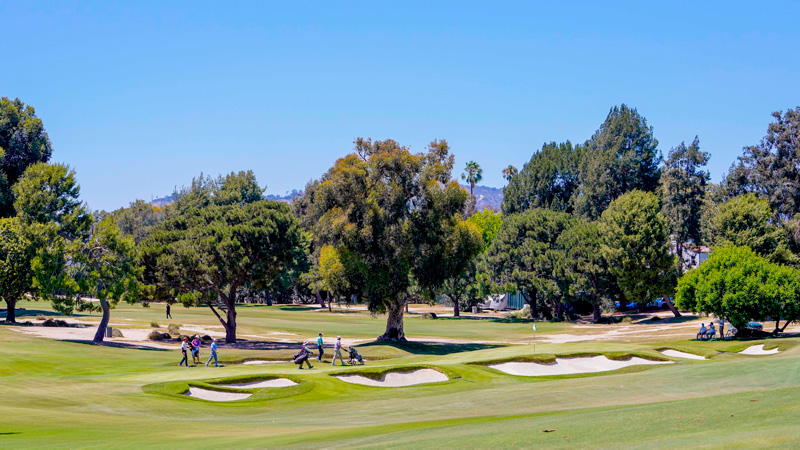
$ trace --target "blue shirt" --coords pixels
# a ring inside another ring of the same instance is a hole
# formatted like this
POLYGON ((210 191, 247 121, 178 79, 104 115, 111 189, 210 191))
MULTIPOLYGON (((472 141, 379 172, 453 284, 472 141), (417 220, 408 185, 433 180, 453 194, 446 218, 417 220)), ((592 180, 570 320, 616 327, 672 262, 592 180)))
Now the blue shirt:
POLYGON ((317 341, 318 347, 323 347, 323 338, 320 336, 317 341))
POLYGON ((212 343, 211 347, 211 351, 214 353, 216 353, 217 349, 217 345, 214 341, 214 343, 212 343))

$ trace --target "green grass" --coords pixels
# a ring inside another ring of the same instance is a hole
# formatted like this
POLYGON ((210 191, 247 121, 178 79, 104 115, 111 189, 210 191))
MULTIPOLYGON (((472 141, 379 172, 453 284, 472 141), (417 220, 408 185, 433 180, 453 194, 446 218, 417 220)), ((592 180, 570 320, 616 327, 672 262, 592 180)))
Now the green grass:
MULTIPOLYGON (((529 323, 475 320, 429 320, 410 318, 405 326, 408 334, 476 342, 398 345, 365 344, 358 348, 368 361, 365 366, 340 367, 314 362, 314 370, 299 370, 292 362, 257 366, 231 364, 220 368, 177 368, 179 352, 110 347, 32 337, 0 325, 0 399, 0 448, 97 447, 128 448, 209 448, 318 447, 511 448, 542 446, 549 448, 692 447, 795 447, 800 425, 796 419, 800 410, 800 338, 738 342, 675 340, 650 343, 589 341, 565 344, 537 344, 535 356, 531 345, 505 345, 529 332, 529 323), (515 377, 485 366, 490 361, 542 359, 601 353, 612 358, 640 357, 676 360, 673 365, 631 367, 617 371, 583 376, 515 377), (450 381, 403 388, 379 388, 345 383, 330 375, 354 373, 376 378, 388 371, 404 371, 428 366, 448 374, 450 381), (246 400, 226 403, 206 402, 183 395, 190 385, 233 392, 247 391, 255 394, 246 400), (282 376, 298 382, 298 386, 252 390, 223 388, 214 385, 249 381, 282 376), (782 349, 778 356, 741 356, 735 352, 758 343, 782 349), (656 350, 670 348, 710 357, 706 362, 666 358, 656 350)), ((300 307, 241 307, 242 333, 294 332, 303 340, 321 330, 330 336, 373 337, 383 331, 384 321, 362 313, 330 314, 300 307)), ((147 329, 155 319, 164 328, 163 309, 123 305, 112 312, 112 320, 147 329)), ((296 352, 292 349, 231 351, 220 349, 221 360, 265 359, 296 352)), ((173 308, 174 323, 214 325, 213 316, 207 310, 173 308)), ((540 333, 584 332, 566 324, 541 324, 540 333)), ((45 303, 25 303, 27 317, 50 313, 45 303)))

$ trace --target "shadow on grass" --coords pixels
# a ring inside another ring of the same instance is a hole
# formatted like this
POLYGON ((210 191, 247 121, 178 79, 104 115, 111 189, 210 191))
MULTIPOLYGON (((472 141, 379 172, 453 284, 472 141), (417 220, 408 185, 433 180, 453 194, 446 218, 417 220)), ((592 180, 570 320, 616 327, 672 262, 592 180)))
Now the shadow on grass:
POLYGON ((637 322, 637 324, 667 324, 682 323, 698 319, 700 317, 696 315, 683 315, 680 317, 670 317, 662 318, 655 316, 637 322))
POLYGON ((456 343, 421 342, 417 341, 400 343, 396 342, 380 341, 374 341, 368 343, 360 344, 358 348, 368 347, 389 346, 418 355, 445 355, 455 353, 497 348, 506 346, 501 344, 456 343))
POLYGON ((0 436, 5 435, 12 435, 21 434, 21 432, 0 432, 0 436))
MULTIPOLYGON (((123 348, 143 350, 162 352, 173 351, 170 349, 156 348, 152 347, 128 343, 118 342, 105 342, 97 344, 90 340, 65 339, 61 342, 67 342, 80 344, 101 346, 108 347, 123 348)), ((178 348, 176 345, 176 351, 178 348)))
MULTIPOLYGON (((44 310, 28 309, 22 308, 18 308, 14 311, 17 318, 21 317, 42 316, 53 316, 68 317, 62 314, 57 312, 44 310)), ((73 314, 69 317, 87 317, 87 314, 73 314)), ((4 316, 6 314, 6 310, 0 310, 4 316)))

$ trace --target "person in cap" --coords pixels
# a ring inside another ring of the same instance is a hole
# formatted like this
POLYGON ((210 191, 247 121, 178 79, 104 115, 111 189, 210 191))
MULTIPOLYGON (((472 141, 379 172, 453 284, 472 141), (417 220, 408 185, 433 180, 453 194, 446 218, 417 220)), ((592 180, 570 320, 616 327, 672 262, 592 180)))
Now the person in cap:
POLYGON ((188 360, 187 352, 188 346, 188 338, 184 336, 181 346, 182 355, 182 359, 180 363, 179 362, 179 366, 182 366, 185 362, 187 369, 189 365, 188 360))
POLYGON ((317 345, 319 353, 317 358, 319 362, 322 362, 323 353, 324 353, 323 332, 320 332, 317 341, 317 345))
POLYGON ((332 365, 335 366, 335 362, 337 357, 340 359, 342 367, 345 364, 342 357, 341 350, 341 336, 337 336, 337 339, 334 346, 334 356, 332 361, 332 365))

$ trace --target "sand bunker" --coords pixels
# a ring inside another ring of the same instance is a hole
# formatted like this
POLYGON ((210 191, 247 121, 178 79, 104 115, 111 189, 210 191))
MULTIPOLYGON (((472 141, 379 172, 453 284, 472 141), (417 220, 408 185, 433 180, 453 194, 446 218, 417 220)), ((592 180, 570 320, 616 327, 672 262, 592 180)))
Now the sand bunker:
POLYGON ((705 360, 706 358, 702 356, 684 352, 670 349, 666 349, 659 352, 670 357, 699 360, 705 360))
POLYGON ((242 383, 226 384, 219 384, 216 386, 231 388, 258 389, 263 388, 272 388, 287 387, 296 385, 298 384, 286 378, 277 378, 279 379, 262 380, 262 381, 242 383))
POLYGON ((380 380, 376 380, 358 375, 347 375, 335 376, 343 381, 350 383, 378 387, 402 387, 420 384, 440 382, 449 380, 446 375, 438 371, 431 369, 421 369, 408 372, 390 372, 383 375, 380 380))
POLYGON ((242 400, 250 397, 253 394, 245 393, 236 393, 215 391, 196 387, 189 387, 189 391, 185 395, 203 400, 220 402, 225 401, 233 401, 242 400))
POLYGON ((777 348, 772 349, 768 350, 764 350, 764 344, 757 345, 751 346, 744 350, 738 353, 746 355, 771 355, 779 353, 779 349, 777 348))
POLYGON ((247 365, 253 365, 272 364, 285 362, 287 361, 280 361, 260 360, 250 360, 242 363, 242 364, 247 365))
POLYGON ((637 357, 633 357, 627 360, 611 360, 604 356, 595 356, 591 357, 556 358, 556 362, 547 364, 530 362, 509 362, 488 366, 512 375, 527 376, 547 376, 602 372, 615 370, 630 366, 637 365, 673 364, 669 361, 653 361, 637 357))

